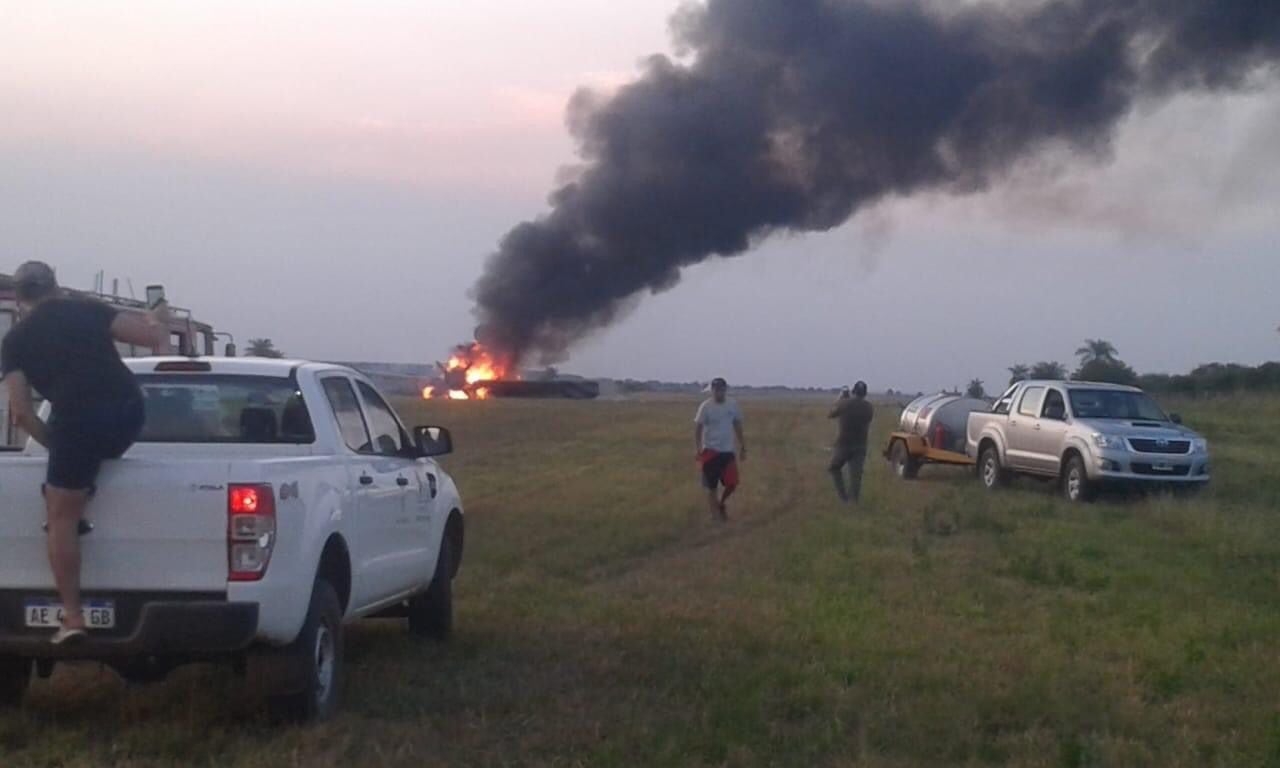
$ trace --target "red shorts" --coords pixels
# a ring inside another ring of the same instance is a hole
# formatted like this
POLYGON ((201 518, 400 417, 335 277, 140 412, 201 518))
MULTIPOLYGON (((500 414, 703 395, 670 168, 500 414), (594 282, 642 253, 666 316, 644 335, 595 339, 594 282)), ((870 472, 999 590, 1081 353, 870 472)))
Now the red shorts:
POLYGON ((698 456, 698 462, 701 466, 704 487, 710 490, 715 490, 721 485, 728 489, 736 488, 739 483, 739 475, 735 454, 718 452, 711 450, 705 450, 698 456))

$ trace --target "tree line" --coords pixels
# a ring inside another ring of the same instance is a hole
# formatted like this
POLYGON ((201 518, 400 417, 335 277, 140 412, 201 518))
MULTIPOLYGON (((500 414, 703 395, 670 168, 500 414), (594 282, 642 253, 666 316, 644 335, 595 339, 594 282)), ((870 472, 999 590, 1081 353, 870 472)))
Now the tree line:
MULTIPOLYGON (((1111 342, 1101 339, 1089 339, 1076 351, 1078 364, 1069 379, 1137 386, 1149 392, 1193 396, 1227 394, 1241 392, 1280 392, 1280 362, 1270 362, 1257 366, 1215 363, 1204 364, 1185 374, 1139 374, 1119 357, 1119 352, 1111 342)), ((1056 361, 1043 361, 1032 365, 1020 364, 1009 367, 1010 385, 1028 379, 1060 380, 1068 378, 1068 366, 1056 361)), ((970 382, 968 394, 975 397, 985 397, 983 382, 976 379, 970 382)))
MULTIPOLYGON (((1196 396, 1226 394, 1241 392, 1280 392, 1280 362, 1270 362, 1257 366, 1215 363, 1201 365, 1187 374, 1138 374, 1120 358, 1118 350, 1111 342, 1101 339, 1088 339, 1076 352, 1078 363, 1076 370, 1070 373, 1066 365, 1055 361, 1043 361, 1032 364, 1018 364, 1008 368, 1010 385, 1027 379, 1046 380, 1070 379, 1137 386, 1151 393, 1196 396)), ((250 339, 244 355, 250 357, 282 358, 285 354, 268 338, 250 339)), ((627 380, 620 383, 623 391, 645 391, 667 387, 693 389, 702 389, 699 383, 664 385, 658 382, 642 382, 627 380)), ((968 397, 981 399, 987 397, 985 383, 979 379, 972 379, 965 390, 968 397)), ((555 378, 554 369, 548 369, 549 376, 555 378)))

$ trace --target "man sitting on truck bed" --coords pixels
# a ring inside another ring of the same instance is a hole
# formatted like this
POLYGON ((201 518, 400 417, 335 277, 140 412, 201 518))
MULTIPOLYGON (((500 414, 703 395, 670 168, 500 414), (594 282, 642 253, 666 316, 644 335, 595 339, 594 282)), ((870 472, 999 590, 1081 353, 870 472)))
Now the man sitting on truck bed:
POLYGON ((160 348, 167 346, 168 336, 161 307, 147 317, 121 312, 94 300, 61 298, 54 271, 45 263, 32 261, 19 266, 13 281, 24 319, 5 336, 0 353, 0 368, 7 383, 15 421, 35 440, 49 450, 45 497, 48 520, 48 556, 64 611, 62 626, 51 640, 57 645, 86 635, 79 588, 80 570, 79 526, 103 460, 119 458, 137 438, 144 422, 143 396, 131 372, 123 364, 113 341, 160 348), (33 388, 51 402, 52 413, 48 425, 37 416, 33 402, 33 388))

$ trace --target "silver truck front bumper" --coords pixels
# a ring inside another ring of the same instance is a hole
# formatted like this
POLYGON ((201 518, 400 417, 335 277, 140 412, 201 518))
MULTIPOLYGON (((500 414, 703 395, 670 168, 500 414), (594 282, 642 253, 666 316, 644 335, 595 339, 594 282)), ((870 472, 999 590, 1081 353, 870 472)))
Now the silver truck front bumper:
POLYGON ((1209 482, 1211 476, 1209 455, 1202 454, 1168 455, 1134 453, 1125 451, 1103 451, 1095 455, 1090 468, 1091 479, 1095 480, 1140 483, 1189 484, 1201 484, 1209 482))

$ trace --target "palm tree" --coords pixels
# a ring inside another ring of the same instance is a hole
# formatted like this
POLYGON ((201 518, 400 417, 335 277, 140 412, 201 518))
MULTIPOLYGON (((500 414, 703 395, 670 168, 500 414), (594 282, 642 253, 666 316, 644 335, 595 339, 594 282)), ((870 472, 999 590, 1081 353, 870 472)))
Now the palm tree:
POLYGON ((1057 362, 1049 362, 1043 361, 1034 365, 1030 371, 1030 378, 1040 380, 1059 380, 1066 379, 1068 371, 1065 365, 1057 362))
POLYGON ((1111 363, 1117 361, 1118 349, 1108 341, 1100 339, 1086 339, 1085 344, 1076 351, 1082 366, 1088 363, 1096 361, 1111 363))
POLYGON ((1030 367, 1024 364, 1017 364, 1007 369, 1011 375, 1010 385, 1026 380, 1030 377, 1030 367))
POLYGON ((249 340, 245 353, 246 357, 279 358, 283 358, 285 353, 275 348, 274 344, 270 338, 257 338, 249 340))
POLYGON ((977 399, 983 399, 986 395, 983 381, 979 379, 974 379, 969 382, 966 393, 967 397, 977 399))

